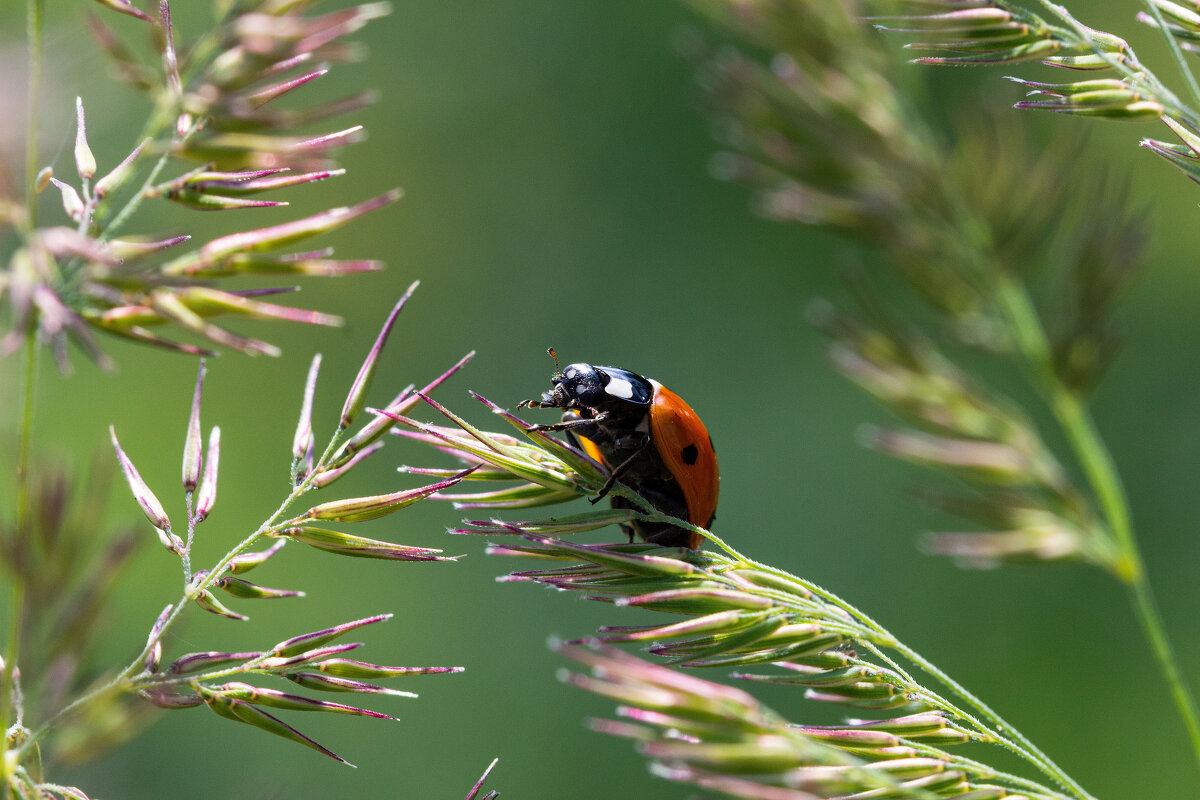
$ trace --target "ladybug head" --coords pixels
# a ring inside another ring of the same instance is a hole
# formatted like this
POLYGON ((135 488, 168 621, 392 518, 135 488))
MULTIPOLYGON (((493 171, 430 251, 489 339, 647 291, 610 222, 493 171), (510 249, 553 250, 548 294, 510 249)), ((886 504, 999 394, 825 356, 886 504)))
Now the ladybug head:
POLYGON ((627 370, 615 367, 595 366, 584 363, 574 363, 557 370, 552 377, 552 388, 541 395, 541 400, 523 400, 517 407, 588 409, 610 413, 635 412, 645 414, 646 406, 652 401, 655 390, 652 382, 627 370))
POLYGON ((525 400, 517 407, 566 408, 594 407, 596 403, 603 400, 605 393, 604 386, 609 377, 600 369, 584 363, 575 363, 555 372, 552 378, 552 387, 549 391, 542 393, 540 400, 525 400))
POLYGON ((591 365, 584 363, 574 363, 566 366, 552 377, 553 388, 549 391, 542 394, 541 407, 560 407, 595 406, 604 396, 604 386, 608 377, 591 365))

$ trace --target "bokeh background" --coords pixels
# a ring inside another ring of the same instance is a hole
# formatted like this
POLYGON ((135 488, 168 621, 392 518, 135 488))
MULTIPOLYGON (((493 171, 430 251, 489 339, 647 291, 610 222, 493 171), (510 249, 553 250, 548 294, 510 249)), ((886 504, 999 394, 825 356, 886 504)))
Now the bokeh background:
MULTIPOLYGON (((873 263, 871 254, 823 233, 756 219, 745 188, 713 181, 706 167, 714 147, 690 68, 672 46, 681 29, 698 23, 681 5, 630 0, 584 3, 520 0, 397 2, 393 14, 363 31, 371 59, 335 69, 318 90, 334 96, 374 85, 382 100, 359 116, 370 139, 344 153, 348 176, 290 192, 292 210, 249 211, 265 224, 404 186, 402 202, 327 237, 343 257, 383 257, 386 273, 306 283, 297 303, 345 316, 346 328, 330 331, 259 325, 242 329, 285 346, 277 361, 226 354, 210 363, 203 421, 223 427, 221 496, 197 544, 200 564, 213 560, 274 508, 287 489, 288 454, 305 371, 313 351, 325 354, 315 418, 325 436, 378 325, 410 280, 423 281, 393 335, 373 401, 383 403, 405 383, 425 381, 472 348, 475 362, 439 392, 442 402, 492 425, 466 393, 469 387, 510 408, 548 386, 551 344, 564 359, 619 364, 659 379, 687 398, 709 425, 722 462, 721 533, 750 555, 811 578, 854 602, 995 706, 1099 797, 1180 796, 1198 784, 1179 723, 1120 589, 1094 570, 1073 565, 966 572, 916 552, 916 534, 948 523, 913 504, 905 491, 924 476, 856 445, 857 427, 884 415, 825 365, 823 340, 802 317, 812 297, 841 297, 837 267, 873 263)), ((461 797, 493 756, 501 759, 489 785, 514 798, 687 797, 689 790, 655 780, 629 744, 585 730, 585 717, 610 714, 612 704, 560 685, 547 638, 583 636, 603 624, 634 624, 642 618, 572 596, 493 580, 518 564, 483 554, 485 541, 447 536, 459 513, 428 502, 376 524, 367 534, 467 555, 457 564, 388 564, 326 557, 292 548, 255 575, 267 584, 307 589, 307 599, 258 604, 249 623, 197 618, 168 643, 169 651, 249 648, 357 616, 393 610, 396 619, 366 634, 364 656, 379 663, 463 665, 465 674, 411 679, 420 700, 382 699, 374 705, 401 722, 305 717, 301 728, 360 767, 354 770, 200 709, 168 714, 124 751, 57 776, 104 798, 311 797, 461 797)), ((1150 266, 1127 300, 1127 347, 1095 396, 1095 413, 1124 475, 1150 569, 1188 681, 1197 687, 1200 435, 1196 320, 1200 273, 1195 267, 1200 190, 1135 146, 1139 137, 1166 133, 1147 125, 1028 118, 1042 140, 1080 137, 1077 157, 1128 178, 1153 227, 1150 266)), ((188 358, 111 343, 120 371, 106 376, 80 360, 74 375, 41 374, 37 442, 44 452, 86 463, 114 424, 141 472, 178 513, 183 501, 172 494, 196 364, 188 358)), ((139 98, 107 82, 105 62, 82 31, 81 3, 51 3, 43 160, 70 171, 74 95, 85 97, 92 146, 104 169, 128 152, 143 118, 139 98)), ((147 548, 121 593, 101 657, 115 665, 136 651, 160 607, 177 596, 178 567, 159 549, 147 548)), ((923 74, 925 100, 948 115, 968 100, 1004 110, 1019 93, 990 70, 923 74)), ((391 467, 437 460, 416 449, 390 445, 346 490, 376 492, 407 484, 391 467)), ((22 3, 0 2, 6 95, 20 107, 22 3)), ((1144 57, 1158 45, 1134 25, 1129 3, 1093 2, 1077 10, 1098 27, 1127 33, 1144 57)), ((791 719, 827 720, 831 714, 786 691, 767 691, 768 700, 791 719)), ((11 442, 12 361, 0 364, 0 431, 11 442)), ((223 232, 247 218, 197 214, 187 219, 191 231, 223 232)), ((138 512, 120 486, 97 534, 138 512)), ((179 8, 178 26, 201 25, 206 8, 179 8)), ((0 129, 20 128, 20 114, 9 114, 0 129)))

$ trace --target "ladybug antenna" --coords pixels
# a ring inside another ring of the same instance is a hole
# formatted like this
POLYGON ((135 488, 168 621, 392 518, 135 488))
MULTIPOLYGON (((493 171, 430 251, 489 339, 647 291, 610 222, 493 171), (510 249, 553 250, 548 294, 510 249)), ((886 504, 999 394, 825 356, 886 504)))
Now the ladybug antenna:
POLYGON ((547 351, 552 357, 555 363, 556 373, 561 371, 558 358, 555 349, 551 346, 547 351))

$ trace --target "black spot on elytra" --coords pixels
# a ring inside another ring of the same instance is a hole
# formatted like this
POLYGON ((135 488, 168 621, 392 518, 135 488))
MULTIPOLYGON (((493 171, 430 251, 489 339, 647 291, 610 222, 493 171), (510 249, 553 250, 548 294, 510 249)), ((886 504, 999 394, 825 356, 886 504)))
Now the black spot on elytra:
POLYGON ((698 450, 695 444, 690 444, 681 450, 680 455, 684 463, 690 466, 695 464, 698 458, 698 450))

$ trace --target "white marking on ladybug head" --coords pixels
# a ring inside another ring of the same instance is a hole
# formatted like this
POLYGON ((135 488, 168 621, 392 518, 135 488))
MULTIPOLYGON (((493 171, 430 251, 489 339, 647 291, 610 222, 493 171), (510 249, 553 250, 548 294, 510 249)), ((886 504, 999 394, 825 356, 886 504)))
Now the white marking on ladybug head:
POLYGON ((633 386, 629 381, 619 378, 612 378, 605 387, 606 393, 622 399, 631 399, 633 396, 633 386))

